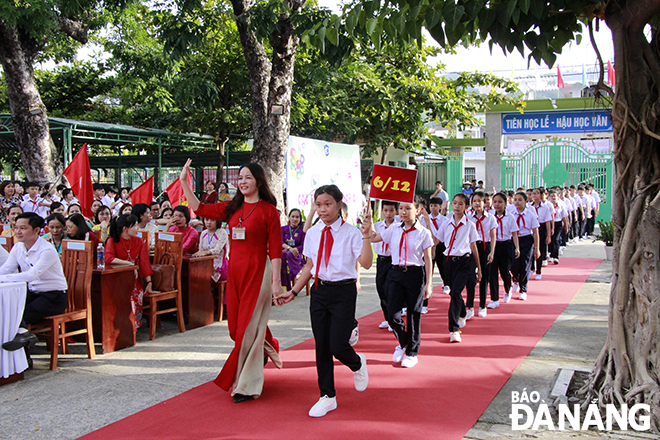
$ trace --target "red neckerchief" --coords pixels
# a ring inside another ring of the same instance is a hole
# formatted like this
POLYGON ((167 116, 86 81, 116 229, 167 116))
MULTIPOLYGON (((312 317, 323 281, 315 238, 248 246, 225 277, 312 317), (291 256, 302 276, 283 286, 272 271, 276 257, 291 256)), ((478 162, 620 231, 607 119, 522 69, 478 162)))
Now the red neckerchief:
POLYGON ((456 225, 450 221, 450 224, 454 229, 450 238, 447 257, 446 256, 446 261, 448 261, 457 233, 458 229, 465 224, 461 221, 460 220, 458 225, 456 225))
POLYGON ((485 233, 482 222, 486 217, 484 212, 481 218, 476 218, 476 212, 473 216, 473 217, 476 221, 477 232, 480 228, 481 230, 482 238, 482 242, 484 250, 485 251, 486 250, 485 243, 486 243, 485 238, 485 233))
MULTIPOLYGON (((334 241, 331 231, 331 225, 326 225, 323 229, 321 236, 319 248, 317 257, 315 277, 315 287, 318 283, 318 275, 322 258, 325 262, 325 266, 327 270, 330 258, 331 251, 334 241)), ((342 218, 340 227, 344 224, 344 220, 342 218)))
POLYGON ((522 219, 522 223, 523 227, 527 227, 526 226, 523 214, 524 212, 523 210, 523 213, 518 213, 518 217, 516 221, 519 228, 520 228, 520 222, 522 219))
POLYGON ((436 218, 431 218, 431 220, 436 230, 438 229, 438 226, 436 218))
POLYGON ((405 223, 402 223, 402 235, 400 240, 399 253, 399 262, 400 264, 401 256, 401 250, 404 245, 405 245, 404 267, 407 267, 408 244, 408 233, 414 230, 415 229, 416 221, 414 222, 410 229, 406 230, 405 227, 405 223))
POLYGON ((495 217, 499 225, 500 235, 500 239, 503 239, 503 224, 502 220, 505 215, 506 215, 506 210, 502 216, 503 217, 500 217, 496 214, 495 213, 495 217))

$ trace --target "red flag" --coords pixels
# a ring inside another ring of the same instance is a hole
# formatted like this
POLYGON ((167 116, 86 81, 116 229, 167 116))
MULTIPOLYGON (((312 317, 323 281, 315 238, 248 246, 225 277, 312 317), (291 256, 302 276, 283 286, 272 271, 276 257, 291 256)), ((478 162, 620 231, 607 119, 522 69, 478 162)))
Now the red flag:
POLYGON ((616 86, 616 75, 615 70, 613 66, 609 60, 608 60, 607 64, 608 78, 608 84, 612 86, 616 86))
MULTIPOLYGON (((182 187, 180 183, 180 179, 178 176, 175 181, 167 187, 165 191, 167 194, 171 204, 173 208, 181 204, 182 205, 188 206, 188 202, 185 197, 183 191, 182 187)), ((189 173, 187 180, 192 189, 192 177, 189 173)), ((195 214, 191 211, 191 218, 195 218, 195 214)))
POLYGON ((148 205, 153 201, 153 180, 154 176, 152 175, 149 179, 129 193, 129 197, 130 197, 133 205, 140 203, 144 203, 148 205))
POLYGON ((565 85, 563 77, 561 73, 559 65, 557 65, 557 76, 558 74, 557 84, 558 88, 565 88, 565 85))
POLYGON ((79 201, 83 215, 88 218, 92 218, 93 214, 91 207, 94 197, 90 167, 87 150, 87 144, 84 144, 66 169, 63 174, 68 181, 72 190, 79 201))

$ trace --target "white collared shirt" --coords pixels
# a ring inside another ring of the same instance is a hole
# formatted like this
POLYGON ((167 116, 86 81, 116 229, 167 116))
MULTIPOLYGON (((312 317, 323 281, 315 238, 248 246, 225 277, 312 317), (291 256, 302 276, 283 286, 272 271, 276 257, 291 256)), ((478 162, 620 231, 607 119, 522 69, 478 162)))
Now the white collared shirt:
POLYGON ((448 221, 439 232, 442 237, 441 241, 445 244, 446 248, 444 255, 449 256, 461 256, 471 253, 471 244, 479 241, 481 237, 477 234, 475 224, 468 220, 468 215, 463 215, 458 224, 455 223, 454 215, 450 216, 448 221), (455 229, 457 231, 452 245, 451 238, 454 232, 455 229))
POLYGON ((28 212, 39 213, 39 203, 43 201, 43 199, 37 196, 34 200, 30 199, 28 195, 27 199, 25 199, 21 202, 21 206, 23 210, 23 212, 28 212))
POLYGON ((15 243, 11 250, 7 259, 0 269, 0 282, 28 282, 28 290, 36 292, 57 291, 67 291, 67 284, 59 257, 55 247, 40 236, 30 249, 26 250, 24 243, 20 242, 15 243), (19 268, 21 269, 21 273, 14 273, 19 268))
POLYGON ((433 236, 437 238, 438 236, 439 230, 448 220, 448 218, 440 214, 436 217, 433 217, 429 214, 429 218, 431 222, 430 228, 429 228, 433 236), (435 224, 434 222, 435 219, 435 224))
POLYGON ((110 207, 114 201, 114 198, 111 197, 107 195, 104 195, 101 199, 101 203, 105 206, 110 207))
POLYGON ((517 225, 513 214, 505 211, 505 214, 501 217, 496 214, 494 217, 497 225, 496 236, 496 241, 509 241, 512 237, 512 233, 520 231, 517 225))
POLYGON ((549 221, 553 221, 553 212, 548 206, 545 202, 540 202, 539 206, 532 204, 529 208, 536 214, 539 224, 545 223, 549 221))
POLYGON ((402 241, 404 224, 402 222, 391 225, 381 236, 383 242, 388 244, 392 255, 392 264, 402 266, 424 266, 424 250, 433 246, 433 242, 430 231, 426 228, 417 220, 410 230, 407 234, 407 253, 406 255, 404 241, 402 241))
MULTIPOLYGON (((327 281, 338 281, 357 278, 356 262, 362 251, 363 238, 359 229, 352 225, 343 221, 340 216, 335 222, 330 225, 333 238, 333 244, 329 261, 326 268, 325 262, 322 261, 318 272, 318 278, 327 281)), ((322 220, 307 231, 303 249, 303 255, 311 260, 313 264, 311 274, 315 275, 320 242, 322 233, 326 225, 322 220)))
POLYGON ((595 202, 596 203, 601 203, 602 200, 598 192, 594 190, 589 194, 594 198, 595 202))
POLYGON ((490 232, 498 227, 498 224, 494 216, 486 212, 483 213, 483 217, 478 220, 474 212, 468 215, 469 220, 474 223, 479 239, 478 241, 483 241, 490 244, 490 232))
POLYGON ((553 205, 553 216, 554 222, 559 222, 563 220, 565 218, 569 216, 569 214, 565 204, 561 203, 556 204, 558 205, 553 205))
POLYGON ((521 237, 527 236, 532 234, 534 228, 538 228, 540 225, 536 214, 532 208, 526 207, 524 211, 520 214, 517 210, 514 217, 519 229, 518 236, 521 237))
MULTIPOLYGON (((381 256, 391 256, 391 247, 387 244, 383 242, 373 243, 374 252, 381 256)), ((388 227, 385 220, 380 221, 375 223, 374 226, 375 232, 382 236, 383 232, 397 223, 394 220, 388 227)))
POLYGON ((510 214, 514 214, 518 211, 517 210, 514 204, 507 204, 506 208, 506 212, 510 214))

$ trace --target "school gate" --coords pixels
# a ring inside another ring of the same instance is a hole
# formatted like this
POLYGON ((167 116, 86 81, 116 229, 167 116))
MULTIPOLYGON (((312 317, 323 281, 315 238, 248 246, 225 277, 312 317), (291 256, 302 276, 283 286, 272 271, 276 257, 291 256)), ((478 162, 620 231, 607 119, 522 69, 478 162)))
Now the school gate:
POLYGON ((501 172, 501 189, 514 190, 519 187, 527 188, 576 185, 580 183, 592 183, 602 199, 598 219, 611 220, 611 213, 613 189, 613 159, 612 154, 600 154, 590 153, 579 143, 568 140, 559 140, 555 141, 542 141, 529 146, 521 155, 502 155, 501 172))

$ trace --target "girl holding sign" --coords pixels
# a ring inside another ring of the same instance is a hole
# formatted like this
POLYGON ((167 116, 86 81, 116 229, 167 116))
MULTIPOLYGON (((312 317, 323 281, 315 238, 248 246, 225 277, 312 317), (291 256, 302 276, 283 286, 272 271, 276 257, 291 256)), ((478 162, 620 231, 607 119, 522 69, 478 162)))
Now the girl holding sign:
POLYGON ((334 384, 333 357, 340 361, 354 372, 354 381, 356 390, 363 391, 368 387, 368 377, 366 359, 363 354, 357 354, 349 343, 349 338, 354 328, 357 293, 357 275, 356 261, 366 269, 372 266, 371 227, 371 213, 367 211, 360 230, 345 221, 341 216, 342 193, 336 185, 326 185, 318 188, 315 192, 316 211, 321 222, 309 229, 305 238, 303 254, 308 259, 300 277, 292 289, 276 298, 279 304, 291 301, 314 275, 315 279, 311 294, 310 311, 313 334, 315 339, 317 372, 321 398, 309 411, 310 417, 320 417, 337 408, 336 395, 334 384))
POLYGON ((191 162, 190 158, 182 169, 180 180, 184 194, 191 208, 201 217, 227 221, 230 229, 231 256, 229 260, 228 277, 226 289, 228 330, 235 346, 214 383, 228 392, 231 387, 234 402, 239 403, 259 397, 262 391, 264 378, 263 371, 264 363, 269 357, 279 369, 282 365, 279 355, 279 344, 267 327, 272 300, 282 292, 280 273, 282 249, 279 215, 276 208, 276 200, 270 189, 263 168, 254 162, 243 166, 239 170, 238 191, 233 200, 214 204, 201 204, 187 182, 191 162))

